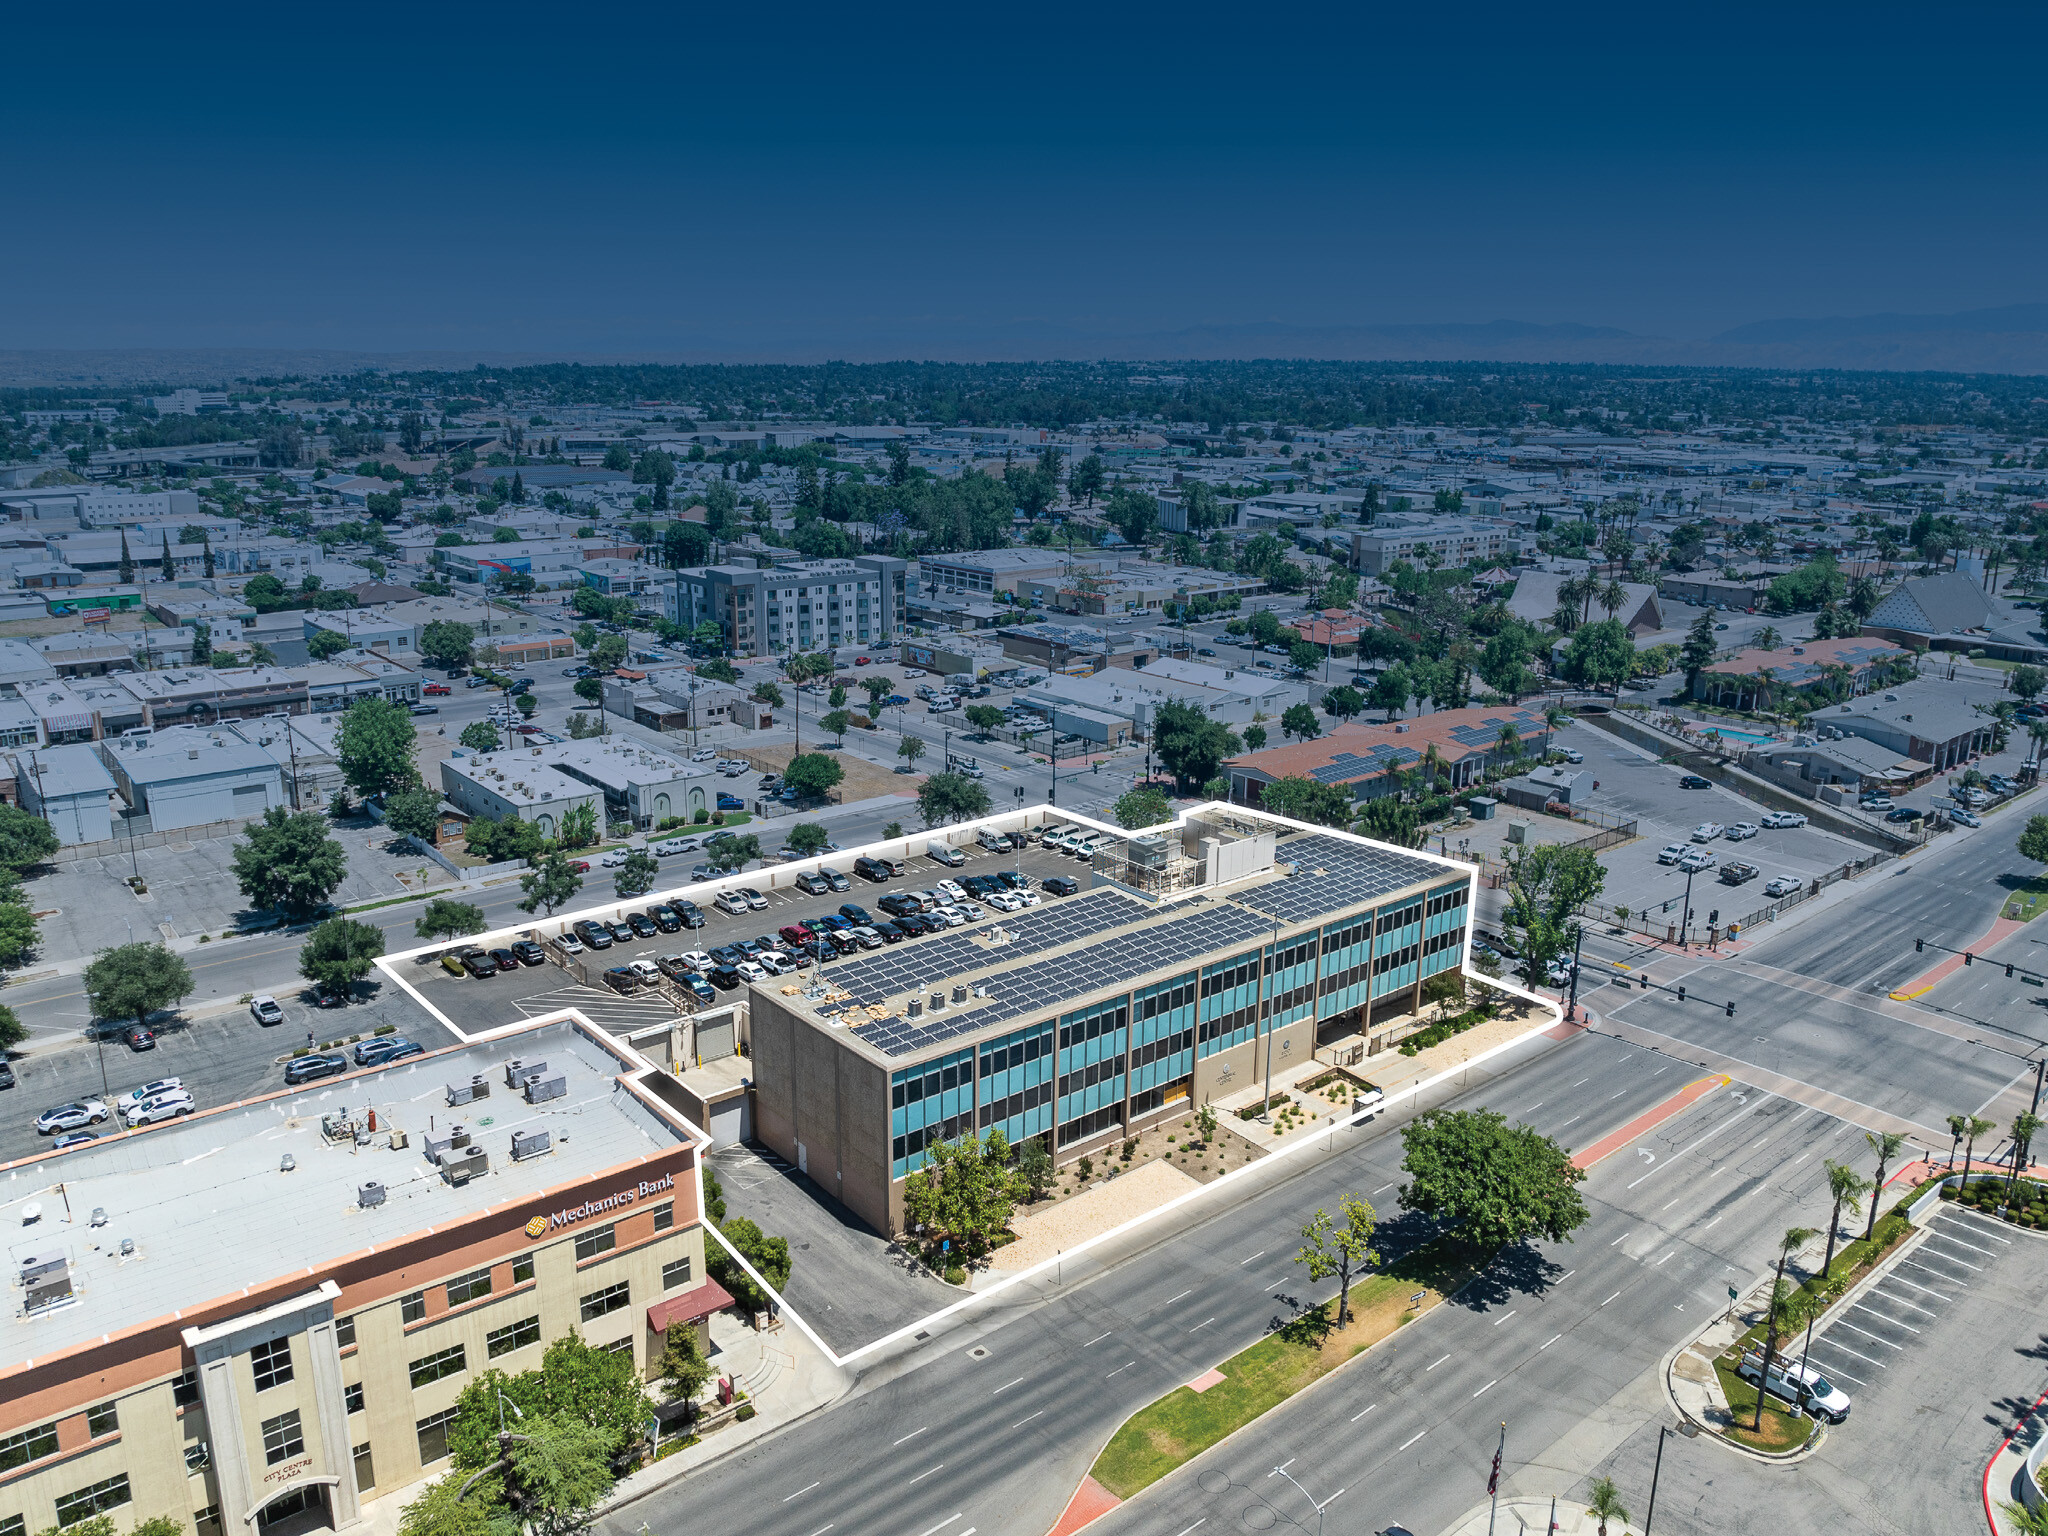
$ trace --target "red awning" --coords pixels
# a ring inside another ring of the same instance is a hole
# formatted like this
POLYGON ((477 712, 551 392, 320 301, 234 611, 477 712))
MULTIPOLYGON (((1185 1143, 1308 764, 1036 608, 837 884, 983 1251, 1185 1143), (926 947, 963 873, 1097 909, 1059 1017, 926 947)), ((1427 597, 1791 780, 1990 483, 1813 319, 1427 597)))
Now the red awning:
POLYGON ((734 1304, 734 1299, 717 1281, 707 1280, 695 1288, 649 1306, 647 1310, 648 1326, 655 1332, 663 1334, 672 1323, 697 1321, 734 1304))

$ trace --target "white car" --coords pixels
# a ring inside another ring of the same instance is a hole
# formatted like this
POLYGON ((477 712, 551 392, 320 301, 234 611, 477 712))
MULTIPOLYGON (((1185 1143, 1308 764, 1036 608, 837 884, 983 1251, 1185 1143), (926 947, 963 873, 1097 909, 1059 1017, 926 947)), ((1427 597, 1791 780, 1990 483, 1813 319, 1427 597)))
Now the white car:
POLYGON ((975 901, 969 900, 958 904, 960 909, 969 921, 979 921, 987 918, 987 911, 975 901))
POLYGON ((752 910, 767 910, 769 903, 767 897, 759 890, 752 888, 743 888, 740 893, 747 902, 752 910))
POLYGON ((1013 893, 995 893, 986 898, 986 904, 998 911, 1007 914, 1020 910, 1025 904, 1013 893))
POLYGON ((713 761, 718 755, 714 748, 703 748, 693 752, 691 760, 697 762, 713 761))
POLYGON ((173 1076, 151 1081, 121 1096, 115 1101, 117 1109, 124 1114, 143 1102, 167 1093, 182 1090, 182 1078, 173 1076))
POLYGON ((1567 958, 1559 957, 1550 961, 1546 967, 1546 978, 1550 985, 1560 987, 1568 985, 1576 969, 1574 962, 1567 958))
POLYGON ((1560 755, 1568 762, 1574 764, 1581 764, 1584 760, 1583 753, 1576 749, 1568 748, 1558 748, 1560 755))
POLYGON ((651 986, 661 979, 662 974, 659 969, 653 962, 643 958, 638 958, 629 962, 629 967, 642 984, 651 986))
POLYGON ((1690 835, 1692 841, 1696 843, 1710 842, 1722 835, 1725 829, 1719 824, 1708 821, 1694 828, 1690 835))
POLYGON ((1740 841, 1753 838, 1759 834, 1758 826, 1748 822, 1739 822, 1728 827, 1724 835, 1728 841, 1740 841))
POLYGON ((1034 907, 1042 903, 1042 897, 1036 889, 1028 889, 1023 891, 1012 893, 1014 899, 1026 907, 1034 907))
POLYGON ((955 902, 964 902, 966 898, 966 892, 960 884, 950 879, 942 879, 937 884, 937 889, 943 897, 948 898, 955 902))
POLYGON ((599 860, 600 867, 609 868, 621 867, 626 863, 631 850, 615 849, 602 854, 599 860))
POLYGON ((959 907, 948 904, 942 904, 931 914, 950 927, 964 926, 967 921, 966 915, 959 907))
POLYGON ((1687 856, 1692 850, 1685 844, 1672 844, 1661 849, 1657 857, 1659 865, 1674 865, 1687 856))
POLYGON ((1786 811, 1774 811, 1764 814, 1760 819, 1761 825, 1767 828, 1778 829, 1798 827, 1807 823, 1808 817, 1801 813, 1786 811))
POLYGON ((1894 808, 1894 802, 1887 796, 1877 795, 1868 797, 1859 802, 1859 808, 1867 812, 1876 813, 1888 812, 1894 808))
POLYGON ((681 956, 682 961, 701 974, 706 973, 717 964, 707 952, 699 950, 684 952, 681 956))
POLYGON ((720 892, 714 901, 717 906, 730 915, 738 916, 747 913, 750 909, 750 905, 745 894, 737 889, 720 892))
POLYGON ((1777 898, 1796 893, 1801 888, 1801 881, 1788 877, 1778 877, 1767 883, 1763 889, 1766 897, 1777 898))
POLYGON ((1949 819, 1956 823, 1973 828, 1980 828, 1983 824, 1981 819, 1973 812, 1960 806, 1949 812, 1949 819))
POLYGON ((765 982, 771 974, 761 965, 753 960, 741 960, 734 968, 744 980, 751 982, 765 982))
POLYGON ((648 845, 648 852, 657 857, 668 857, 694 851, 695 843, 680 839, 670 839, 648 845))
POLYGON ((284 1016, 281 1007, 273 996, 265 994, 253 997, 250 1007, 251 1014, 259 1024, 269 1025, 281 1022, 284 1016))
POLYGON ((1714 867, 1718 861, 1715 853, 1703 848, 1693 848, 1679 862, 1679 867, 1684 870, 1697 873, 1714 867))
POLYGON ((585 952, 585 948, 580 939, 572 932, 565 932, 556 938, 555 943, 568 955, 579 955, 585 952))
POLYGON ((196 1102, 192 1094, 181 1089, 176 1089, 145 1100, 127 1109, 124 1116, 125 1123, 130 1127, 150 1124, 191 1114, 196 1110, 196 1102))
POLYGON ((758 965, 772 977, 791 973, 801 968, 799 964, 790 957, 778 951, 764 951, 757 958, 758 965))

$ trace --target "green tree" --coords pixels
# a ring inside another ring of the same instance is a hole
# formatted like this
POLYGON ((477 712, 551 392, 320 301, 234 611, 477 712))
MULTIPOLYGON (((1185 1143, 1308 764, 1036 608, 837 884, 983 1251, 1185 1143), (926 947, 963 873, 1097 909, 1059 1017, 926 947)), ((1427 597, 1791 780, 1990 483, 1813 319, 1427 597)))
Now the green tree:
POLYGON ((364 798, 378 796, 418 781, 414 762, 416 726, 407 706, 382 698, 358 697, 344 713, 336 737, 337 764, 346 783, 364 798))
POLYGON ((1713 660, 1716 648, 1711 612, 1702 612, 1693 622, 1680 649, 1680 659, 1685 675, 1688 693, 1694 689, 1701 674, 1713 660))
POLYGON ((298 916, 323 903, 342 883, 347 873, 346 856, 340 843, 327 835, 327 822, 314 812, 290 813, 282 807, 270 807, 261 822, 250 825, 232 851, 232 866, 241 893, 257 909, 281 908, 290 915, 298 916))
POLYGON ((1056 1164, 1042 1136, 1029 1138, 1018 1147, 1016 1165, 1016 1172, 1026 1198, 1034 1201, 1043 1198, 1051 1188, 1056 1178, 1056 1164))
POLYGON ((1132 788, 1115 802, 1112 813, 1118 824, 1127 830, 1135 830, 1159 825, 1171 819, 1172 811, 1167 797, 1155 787, 1146 785, 1132 788))
POLYGON ((299 953, 299 973, 307 979, 343 995, 372 971, 375 960, 385 952, 382 930, 372 924, 335 916, 316 927, 299 953))
POLYGON ((550 918, 554 910, 567 904, 582 887, 582 879, 565 854, 557 852, 548 855, 521 878, 521 889, 524 897, 519 906, 529 914, 541 908, 550 918))
POLYGON ((610 671, 622 664, 626 659, 629 648, 627 640, 623 635, 605 635, 598 641, 591 654, 590 663, 601 671, 610 671))
POLYGON ((593 677, 579 678, 573 685, 573 691, 576 696, 593 705, 602 705, 603 697, 603 685, 599 679, 593 677))
POLYGON ((94 1020, 132 1019, 145 1026, 153 1012, 176 1005, 195 988, 188 965, 163 945, 133 942, 100 951, 83 972, 83 988, 94 1020))
POLYGON ((440 823, 440 796, 422 785, 390 791, 384 801, 385 822, 394 832, 410 835, 431 843, 437 836, 440 823))
POLYGON ((1622 1503, 1616 1486, 1611 1478, 1601 1477, 1593 1482, 1589 1491, 1587 1510, 1598 1522, 1598 1536, 1607 1536, 1607 1521, 1612 1520, 1625 1524, 1632 1518, 1622 1503))
POLYGON ((1606 870, 1591 849, 1550 844, 1509 850, 1506 856, 1507 921, 1524 935, 1525 980, 1532 989, 1540 984, 1549 963, 1571 945, 1571 920, 1584 904, 1598 896, 1604 885, 1606 870))
POLYGON ((836 738, 839 745, 843 748, 844 736, 851 725, 853 717, 849 712, 842 708, 833 710, 821 718, 820 725, 822 729, 836 738))
POLYGON ((772 681, 764 681, 755 685, 750 696, 754 701, 776 709, 785 707, 785 698, 779 686, 772 681))
POLYGON ((19 806, 0 802, 0 868, 18 872, 36 865, 55 853, 60 844, 56 833, 43 818, 23 810, 19 806))
POLYGON ((1868 1181, 1846 1164, 1825 1159, 1824 1166, 1832 1204, 1827 1236, 1826 1252, 1820 1274, 1824 1279, 1830 1272, 1844 1205, 1852 1205, 1869 1189, 1868 1181))
POLYGON ((471 722, 463 728, 458 738, 459 745, 474 752, 485 753, 497 751, 502 740, 498 727, 486 719, 471 722))
POLYGON ((308 655, 315 660, 326 660, 342 651, 350 648, 350 643, 344 635, 336 631, 320 629, 307 640, 308 655))
POLYGON ((1288 707, 1281 716, 1281 728, 1284 735, 1293 736, 1305 741, 1314 739, 1320 735, 1321 727, 1313 709, 1308 704, 1296 704, 1288 707))
POLYGON ((862 685, 868 696, 870 715, 878 715, 886 699, 892 695, 894 685, 887 676, 871 675, 863 680, 862 685))
POLYGON ((784 772, 784 785, 796 790, 802 798, 822 799, 843 780, 844 773, 840 763, 829 755, 822 753, 808 753, 792 757, 784 772))
POLYGON ((1303 1244, 1294 1261, 1306 1265, 1312 1283, 1335 1275, 1341 1281, 1337 1325, 1340 1329, 1350 1322, 1348 1291, 1354 1274, 1378 1263, 1380 1256, 1372 1246, 1377 1218, 1372 1207, 1357 1196, 1346 1196, 1340 1201, 1341 1227, 1320 1207, 1302 1230, 1303 1244))
POLYGON ((1258 752, 1266 746, 1267 734, 1265 727, 1260 724, 1247 725, 1242 734, 1243 748, 1249 752, 1258 752))
POLYGON ((1618 620, 1610 619, 1583 625, 1573 633, 1563 659, 1563 670, 1568 678, 1589 688, 1612 688, 1629 679, 1635 664, 1636 652, 1626 629, 1618 620))
POLYGON ((2039 667, 2023 664, 2013 668, 2009 680, 2012 691, 2023 699, 2031 702, 2040 695, 2044 686, 2048 686, 2048 673, 2039 667))
POLYGON ((641 849, 634 849, 628 855, 624 864, 618 868, 615 883, 619 895, 630 898, 638 896, 651 889, 659 874, 659 865, 656 859, 641 849))
POLYGON ((814 822, 801 822, 792 826, 785 840, 788 846, 798 854, 804 856, 814 855, 823 849, 829 840, 827 829, 821 824, 814 822))
POLYGON ((445 939, 480 933, 488 926, 484 911, 480 906, 445 898, 431 899, 415 923, 416 936, 425 939, 445 939))
POLYGON ((1437 1218, 1478 1250, 1493 1250, 1537 1236, 1552 1242, 1566 1241, 1590 1216, 1576 1186, 1585 1176, 1565 1149, 1525 1124, 1510 1128, 1502 1114, 1488 1110, 1455 1111, 1435 1109, 1424 1112, 1403 1129, 1403 1169, 1412 1179, 1400 1191, 1401 1208, 1437 1218))
POLYGON ((1394 795, 1383 795, 1367 801, 1359 817, 1357 829, 1361 836, 1395 846, 1413 849, 1421 846, 1424 836, 1417 809, 1394 795))
POLYGON ((664 1335, 664 1348, 653 1366, 652 1377, 662 1383, 665 1401, 672 1403, 693 1401, 711 1378, 713 1372, 694 1324, 683 1322, 670 1323, 664 1335))
POLYGON ((28 1032, 12 1008, 0 1004, 0 1054, 10 1050, 27 1040, 28 1032))
POLYGON ((470 624, 451 621, 431 621, 420 630, 418 651, 426 662, 445 669, 466 668, 473 663, 476 630, 470 624))
POLYGON ((917 796, 918 809, 926 827, 990 815, 991 803, 987 788, 979 781, 959 773, 947 771, 929 775, 919 786, 917 796))
POLYGON ((707 848, 707 856, 714 869, 721 873, 728 873, 742 869, 762 855, 758 836, 751 833, 740 836, 721 839, 707 848))
POLYGON ((788 1242, 785 1238, 767 1236, 751 1219, 736 1216, 716 1227, 714 1236, 725 1241, 706 1243, 706 1273, 726 1290, 742 1308, 750 1312, 768 1311, 773 1299, 736 1263, 727 1246, 734 1250, 779 1294, 786 1288, 792 1265, 788 1242))
POLYGON ((1767 1311, 1766 1332, 1762 1365, 1757 1386, 1756 1412, 1751 1427, 1752 1431, 1760 1431, 1765 1400, 1768 1395, 1764 1388, 1772 1368, 1784 1315, 1785 1290, 1784 1271, 1791 1255, 1816 1235, 1812 1229, 1796 1228, 1787 1229, 1780 1242, 1774 1282, 1767 1311))
POLYGON ((485 1477, 469 1487, 467 1498, 461 1496, 470 1474, 453 1472, 422 1485, 400 1512, 397 1536, 515 1536, 512 1519, 504 1508, 504 1486, 497 1477, 485 1477))
POLYGON ((1341 685, 1325 693, 1321 706, 1325 714, 1340 721, 1346 721, 1362 712, 1366 706, 1366 698, 1357 688, 1346 685, 1341 685))
POLYGON ((1535 689, 1538 681, 1529 663, 1532 653, 1531 642, 1522 626, 1515 624, 1505 628, 1488 640, 1477 661, 1477 670, 1482 679, 1498 693, 1512 702, 1535 689))
POLYGON ((523 719, 530 720, 537 711, 538 707, 536 699, 529 693, 524 693, 514 696, 514 704, 523 719))
POLYGON ((125 527, 121 533, 118 572, 119 582, 124 586, 135 584, 136 566, 131 553, 125 527))
POLYGON ((592 846, 597 843, 599 836, 598 820, 595 805, 589 802, 581 802, 564 813, 559 824, 559 843, 563 848, 573 850, 592 846))
POLYGON ((970 1133, 957 1142, 942 1142, 926 1147, 926 1164, 906 1178, 903 1195, 906 1226, 922 1229, 921 1238, 928 1250, 950 1242, 949 1256, 955 1263, 982 1256, 1008 1227, 1017 1191, 1017 1179, 1010 1167, 1009 1146, 1000 1128, 991 1129, 983 1138, 970 1133))
POLYGON ((989 705, 971 705, 964 711, 965 719, 987 740, 990 734, 1004 723, 1005 716, 1002 710, 989 705))
POLYGON ((1288 653, 1290 663, 1295 669, 1305 672, 1313 671, 1316 666, 1325 659, 1324 652, 1311 643, 1301 640, 1294 640, 1289 644, 1288 653))
POLYGON ((1412 691, 1409 674, 1404 666, 1397 663, 1379 674, 1370 692, 1371 707, 1384 711, 1389 720, 1397 719, 1407 707, 1412 691))
POLYGON ((1162 703, 1154 713, 1153 732, 1157 753, 1164 766, 1174 775, 1178 792, 1186 793, 1190 785, 1208 782, 1217 777, 1223 761, 1241 751, 1241 740, 1220 722, 1209 719, 1203 707, 1175 699, 1162 703))
POLYGON ((1354 803, 1348 791, 1341 785, 1324 784, 1307 777, 1287 776, 1264 785, 1260 792, 1260 806, 1276 814, 1332 827, 1347 828, 1353 819, 1354 803))
POLYGON ((2011 1155, 2011 1170, 2007 1180, 2007 1204, 2011 1205, 2015 1187, 2022 1168, 2030 1166, 2031 1141, 2043 1124, 2042 1118, 2029 1111, 2022 1111, 2015 1115, 2010 1129, 2011 1155))
POLYGON ((1888 1132, 1866 1132, 1866 1143, 1877 1158, 1876 1170, 1870 1185, 1870 1200, 1864 1240, 1868 1241, 1874 1232, 1877 1208, 1884 1184, 1887 1166, 1905 1148, 1906 1140, 1902 1133, 1888 1132))
POLYGON ((510 1375, 496 1368, 476 1373, 456 1402, 457 1418, 450 1428, 450 1448, 456 1468, 475 1472, 496 1462, 501 1392, 523 1417, 506 1423, 530 1434, 538 1423, 550 1419, 577 1425, 598 1436, 598 1460, 606 1460, 642 1439, 652 1407, 629 1354, 594 1347, 573 1332, 556 1339, 546 1348, 539 1368, 510 1375))
POLYGON ((1090 453, 1078 461, 1068 475, 1068 490, 1071 498, 1092 506, 1094 498, 1102 491, 1106 478, 1104 461, 1099 454, 1090 453))
POLYGON ((926 754, 927 744, 918 736, 906 732, 900 737, 897 755, 905 760, 906 765, 914 770, 915 763, 926 754))

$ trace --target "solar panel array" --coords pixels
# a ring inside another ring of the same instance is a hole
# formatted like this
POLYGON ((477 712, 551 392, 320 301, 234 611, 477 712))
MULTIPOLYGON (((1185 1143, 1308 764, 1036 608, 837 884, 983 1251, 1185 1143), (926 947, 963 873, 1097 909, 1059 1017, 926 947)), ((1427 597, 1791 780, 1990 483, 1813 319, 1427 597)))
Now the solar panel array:
POLYGON ((1043 906, 944 935, 936 935, 838 962, 829 972, 832 985, 872 1001, 936 986, 1004 962, 1080 940, 1150 915, 1152 909, 1112 889, 1099 888, 1063 902, 1043 906), (1012 936, 1009 942, 994 948, 976 940, 998 925, 1012 936))
MULTIPOLYGON (((1024 1015, 1065 1009, 1075 999, 1120 986, 1153 972, 1197 963, 1212 952, 1259 939, 1269 934, 1270 923, 1227 902, 1192 911, 1177 918, 1121 936, 1114 943, 1064 952, 981 980, 991 997, 972 1006, 919 1019, 893 1018, 855 1027, 854 1034, 891 1056, 899 1056, 1024 1015)), ((884 996, 869 996, 864 1001, 883 1002, 884 996)))
POLYGON ((1278 845, 1276 857, 1295 866, 1296 875, 1271 882, 1235 897, 1241 905, 1288 923, 1307 921, 1327 913, 1374 900, 1398 890, 1445 874, 1441 866, 1384 847, 1368 847, 1318 833, 1286 839, 1278 845))

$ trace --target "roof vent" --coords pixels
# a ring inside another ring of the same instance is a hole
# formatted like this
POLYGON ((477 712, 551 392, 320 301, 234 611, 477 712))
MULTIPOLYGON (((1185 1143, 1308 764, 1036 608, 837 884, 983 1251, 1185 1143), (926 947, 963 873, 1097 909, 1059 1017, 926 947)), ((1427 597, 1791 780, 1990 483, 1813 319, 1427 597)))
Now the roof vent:
POLYGON ((131 1257, 135 1254, 136 1248, 135 1241, 131 1238, 122 1238, 119 1244, 119 1256, 123 1258, 131 1257))
POLYGON ((105 1207, 95 1207, 91 1213, 90 1226, 96 1228, 104 1226, 108 1223, 108 1216, 105 1207))
POLYGON ((42 1214, 42 1203, 31 1201, 22 1208, 21 1218, 24 1226, 35 1224, 40 1221, 42 1214))
POLYGON ((289 1173, 295 1170, 296 1164, 294 1155, 288 1152, 283 1154, 280 1160, 279 1170, 283 1173, 289 1173))

